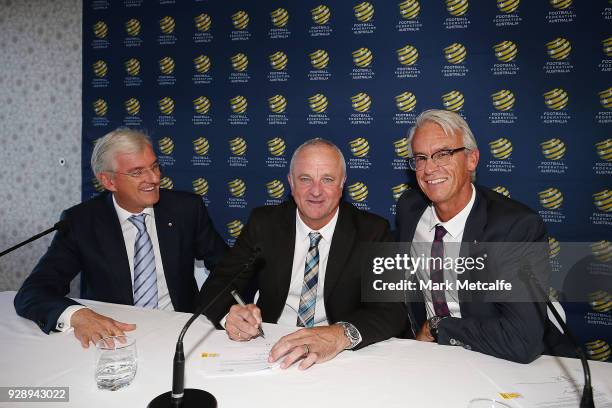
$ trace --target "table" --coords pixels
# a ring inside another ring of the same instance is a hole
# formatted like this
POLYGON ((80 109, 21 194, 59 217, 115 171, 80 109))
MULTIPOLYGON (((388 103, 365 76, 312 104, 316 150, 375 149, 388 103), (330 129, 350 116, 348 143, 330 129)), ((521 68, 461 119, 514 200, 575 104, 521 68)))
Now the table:
MULTIPOLYGON (((579 382, 582 376, 579 360, 543 356, 528 365, 513 363, 456 347, 407 340, 393 339, 352 352, 344 352, 331 361, 301 372, 294 367, 286 370, 272 370, 265 373, 246 376, 208 378, 201 373, 198 367, 201 352, 229 340, 220 332, 216 332, 206 318, 201 317, 194 323, 185 337, 186 367, 186 387, 206 389, 216 397, 220 407, 345 407, 466 407, 471 399, 479 397, 499 397, 498 393, 515 391, 509 383, 512 379, 538 377, 545 378, 563 376, 579 382)), ((0 386, 70 386, 70 403, 0 403, 0 406, 27 407, 35 406, 52 407, 144 407, 155 396, 170 389, 172 373, 172 360, 178 333, 188 318, 188 314, 147 309, 89 301, 83 302, 98 312, 124 322, 137 323, 137 328, 132 334, 137 339, 138 355, 138 371, 134 382, 127 388, 114 392, 97 390, 93 370, 94 348, 82 349, 71 332, 46 335, 33 323, 16 315, 12 302, 16 292, 0 292, 0 309, 3 317, 0 323, 0 386)), ((594 382, 601 384, 595 388, 612 400, 612 363, 590 362, 594 382)), ((507 402, 511 407, 529 407, 531 402, 527 396, 507 402)))

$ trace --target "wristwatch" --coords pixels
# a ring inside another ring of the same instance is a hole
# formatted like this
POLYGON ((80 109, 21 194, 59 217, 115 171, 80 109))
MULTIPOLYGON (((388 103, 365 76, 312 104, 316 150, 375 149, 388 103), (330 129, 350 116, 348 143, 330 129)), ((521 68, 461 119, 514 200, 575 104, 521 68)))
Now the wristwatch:
POLYGON ((429 332, 436 342, 438 341, 438 328, 441 321, 448 317, 449 316, 433 316, 428 320, 428 324, 429 332))
POLYGON ((337 324, 343 327, 344 333, 347 338, 351 344, 344 349, 347 350, 355 348, 360 342, 361 344, 362 339, 361 335, 357 329, 353 324, 346 322, 338 322, 337 324))

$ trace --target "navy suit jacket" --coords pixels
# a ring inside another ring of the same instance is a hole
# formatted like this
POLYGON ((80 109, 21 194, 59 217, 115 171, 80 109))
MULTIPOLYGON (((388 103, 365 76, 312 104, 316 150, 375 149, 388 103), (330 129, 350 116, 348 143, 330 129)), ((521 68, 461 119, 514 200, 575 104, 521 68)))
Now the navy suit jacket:
MULTIPOLYGON (((486 294, 474 291, 459 290, 461 318, 445 318, 439 325, 438 344, 462 345, 469 349, 516 362, 529 363, 545 351, 544 334, 554 328, 547 319, 545 303, 535 301, 509 302, 486 301, 486 294)), ((542 268, 548 268, 548 251, 546 245, 547 235, 544 223, 539 215, 524 205, 483 187, 476 186, 476 199, 466 223, 462 239, 461 255, 472 254, 479 243, 540 243, 539 248, 546 248, 538 261, 542 268)), ((404 193, 398 202, 397 215, 399 241, 412 242, 419 219, 431 202, 419 189, 413 189, 404 193)), ((507 265, 498 270, 493 271, 487 267, 482 276, 492 279, 497 276, 512 282, 515 293, 523 299, 534 290, 520 275, 517 265, 507 265)), ((411 291, 408 304, 410 321, 413 336, 427 320, 421 291, 411 291)), ((474 281, 477 277, 467 272, 458 276, 458 280, 474 281)), ((548 270, 539 270, 538 276, 548 276, 548 270)), ((541 284, 547 288, 548 280, 541 284)))
MULTIPOLYGON (((56 233, 48 250, 25 281, 15 297, 14 304, 18 315, 33 320, 46 334, 55 329, 58 318, 67 307, 78 303, 67 297, 72 279, 81 272, 81 298, 113 303, 133 305, 132 280, 121 227, 113 203, 111 194, 106 193, 68 209, 61 216, 67 223, 66 227, 56 233)), ((154 207, 156 227, 165 278, 173 306, 176 311, 189 312, 194 310, 197 299, 198 290, 194 275, 194 259, 204 260, 206 267, 211 271, 226 250, 226 245, 215 229, 201 198, 191 193, 160 190, 160 199, 154 207)))
MULTIPOLYGON (((329 325, 341 321, 352 323, 361 333, 362 341, 357 348, 403 334, 406 329, 406 315, 405 306, 402 302, 390 303, 361 302, 361 246, 373 242, 383 242, 392 240, 388 222, 379 216, 357 209, 351 204, 341 202, 326 269, 324 288, 324 304, 329 325)), ((261 311, 264 322, 276 323, 281 316, 288 294, 292 273, 296 228, 296 205, 291 199, 283 204, 257 208, 253 210, 248 221, 236 243, 203 285, 201 296, 211 298, 223 290, 235 274, 242 270, 254 253, 257 246, 261 249, 259 271, 248 270, 235 281, 235 286, 243 293, 253 281, 259 293, 257 304, 261 311)), ((205 313, 210 320, 217 323, 227 314, 234 300, 227 292, 205 313)))

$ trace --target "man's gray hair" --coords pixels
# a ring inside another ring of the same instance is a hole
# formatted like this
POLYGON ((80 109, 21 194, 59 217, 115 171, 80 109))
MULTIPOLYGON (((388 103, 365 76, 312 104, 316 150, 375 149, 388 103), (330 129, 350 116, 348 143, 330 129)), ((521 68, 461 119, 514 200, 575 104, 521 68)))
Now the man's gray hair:
POLYGON ((91 167, 94 175, 106 171, 115 171, 115 165, 114 160, 117 153, 133 153, 142 151, 147 145, 152 147, 151 139, 146 134, 141 131, 128 128, 119 128, 98 139, 95 143, 91 158, 91 167))
POLYGON ((294 164, 296 156, 305 148, 311 146, 323 145, 331 148, 337 152, 340 158, 343 178, 347 177, 346 176, 346 164, 344 156, 342 152, 335 144, 328 140, 321 138, 314 138, 308 140, 299 146, 294 152, 291 159, 290 164, 290 176, 293 174, 294 164))
POLYGON ((454 112, 445 110, 430 109, 423 112, 417 117, 415 125, 410 130, 408 141, 410 146, 412 143, 412 139, 416 130, 426 123, 431 122, 440 126, 443 130, 446 136, 450 137, 457 133, 461 134, 463 139, 463 144, 467 149, 472 150, 478 149, 474 135, 466 122, 460 115, 454 112))

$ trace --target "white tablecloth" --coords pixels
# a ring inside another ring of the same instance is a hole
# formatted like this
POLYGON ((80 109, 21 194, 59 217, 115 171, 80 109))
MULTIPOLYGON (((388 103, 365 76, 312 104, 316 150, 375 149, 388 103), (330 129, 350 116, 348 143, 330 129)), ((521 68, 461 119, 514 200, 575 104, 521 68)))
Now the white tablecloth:
MULTIPOLYGON (((459 348, 406 340, 393 339, 355 352, 344 352, 331 361, 300 372, 295 367, 285 370, 274 370, 247 376, 208 378, 200 370, 200 352, 216 350, 230 340, 216 331, 203 316, 193 324, 185 339, 186 365, 186 387, 201 388, 210 392, 216 397, 220 407, 318 407, 467 407, 469 400, 479 397, 499 398, 499 392, 514 392, 512 381, 523 378, 545 378, 563 376, 581 382, 582 374, 578 360, 543 356, 529 365, 516 364, 459 348)), ((145 310, 135 307, 86 301, 95 311, 124 322, 137 323, 137 329, 131 334, 137 339, 138 355, 138 371, 134 382, 127 388, 114 392, 98 390, 95 384, 93 370, 95 353, 92 347, 84 351, 71 332, 46 335, 32 322, 17 316, 12 305, 14 292, 0 292, 0 309, 3 317, 0 322, 0 386, 70 386, 70 403, 38 403, 44 407, 144 407, 153 397, 171 388, 172 362, 177 335, 190 315, 181 313, 145 310)), ((612 396, 612 364, 591 362, 591 370, 599 392, 612 396)), ((507 402, 514 407, 530 407, 529 395, 507 402)), ((0 406, 27 407, 36 405, 29 403, 0 403, 0 406)))

